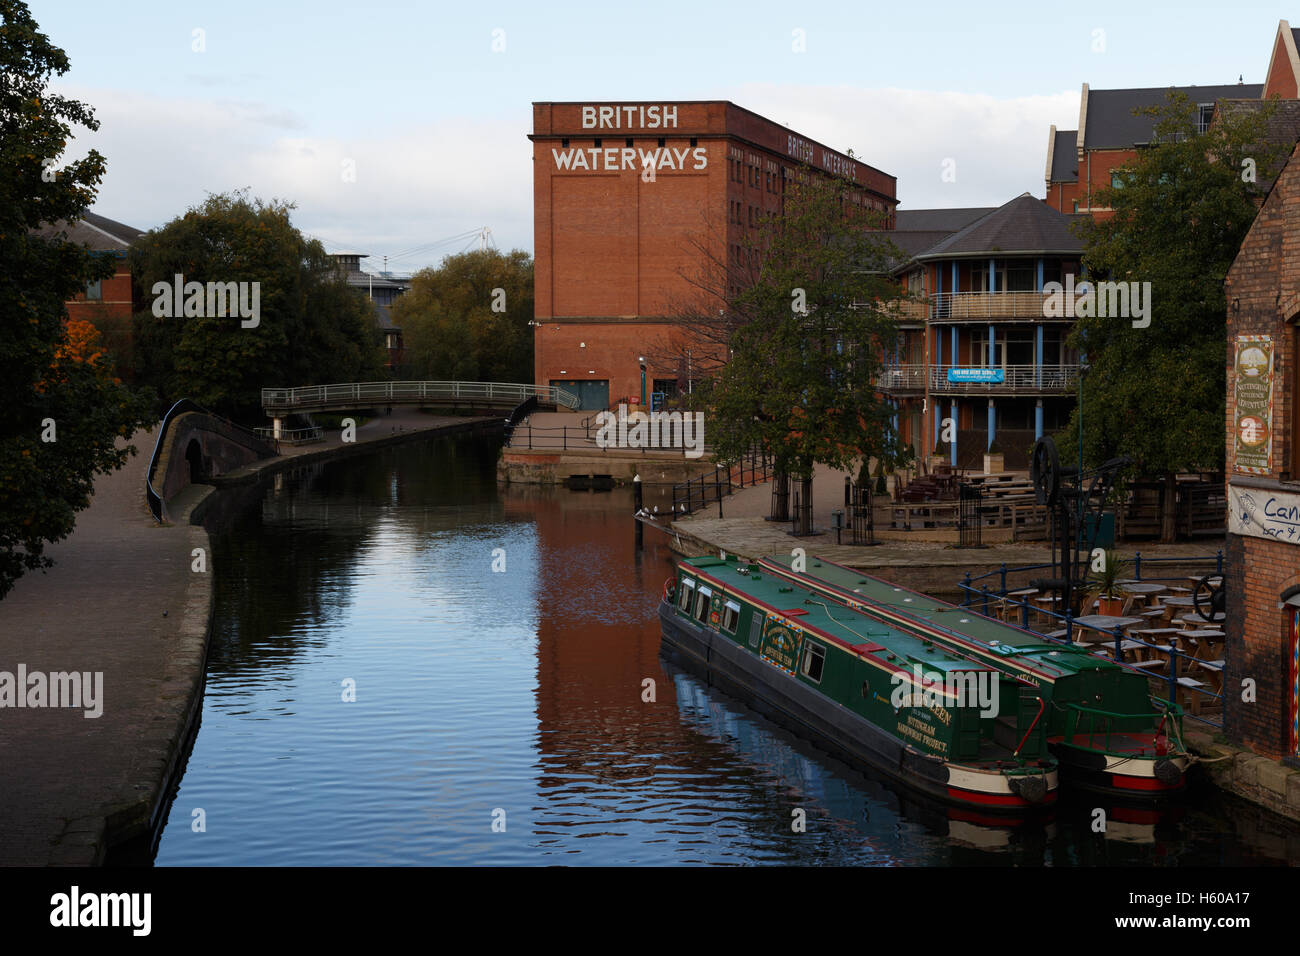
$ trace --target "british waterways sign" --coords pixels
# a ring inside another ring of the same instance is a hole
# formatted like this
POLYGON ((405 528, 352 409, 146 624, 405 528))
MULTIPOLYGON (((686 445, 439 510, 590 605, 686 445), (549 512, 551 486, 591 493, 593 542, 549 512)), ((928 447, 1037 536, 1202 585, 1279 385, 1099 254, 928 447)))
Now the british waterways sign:
POLYGON ((1253 488, 1239 487, 1228 484, 1229 530, 1233 534, 1253 536, 1296 544, 1300 544, 1300 494, 1253 488))

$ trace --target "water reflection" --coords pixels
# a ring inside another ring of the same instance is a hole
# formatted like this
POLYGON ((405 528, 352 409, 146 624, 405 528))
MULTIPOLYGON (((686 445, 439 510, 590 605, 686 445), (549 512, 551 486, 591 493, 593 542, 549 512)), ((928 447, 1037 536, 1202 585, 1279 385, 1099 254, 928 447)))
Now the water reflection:
POLYGON ((201 727, 156 854, 159 864, 685 864, 824 863, 887 865, 1254 863, 1284 857, 1287 837, 1252 829, 1247 815, 1216 804, 1151 820, 1112 813, 1108 836, 1090 831, 1090 806, 1063 806, 1050 818, 1012 827, 932 806, 849 768, 660 659, 656 606, 673 558, 661 533, 647 530, 643 550, 634 548, 630 492, 584 493, 496 484, 497 446, 489 440, 461 438, 415 444, 282 476, 263 486, 223 495, 212 517, 217 609, 201 727), (795 809, 806 813, 806 833, 791 830, 795 809), (207 831, 194 832, 194 810, 202 808, 207 831))

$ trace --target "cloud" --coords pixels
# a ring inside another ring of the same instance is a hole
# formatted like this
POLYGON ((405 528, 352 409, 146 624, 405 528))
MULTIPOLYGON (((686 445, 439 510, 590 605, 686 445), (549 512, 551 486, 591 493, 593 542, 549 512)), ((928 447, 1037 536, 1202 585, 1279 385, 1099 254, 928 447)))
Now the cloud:
POLYGON ((1000 205, 1026 191, 1042 197, 1049 125, 1068 130, 1077 126, 1079 92, 1000 99, 986 95, 957 92, 752 84, 737 88, 733 101, 841 152, 851 147, 858 159, 897 177, 901 209, 1000 205), (946 159, 954 160, 955 178, 946 183, 941 176, 946 159))
MULTIPOLYGON (((71 159, 94 147, 107 157, 108 172, 100 189, 95 211, 143 229, 163 224, 204 199, 206 194, 248 187, 254 196, 295 201, 294 221, 302 230, 343 246, 377 254, 407 250, 487 225, 499 248, 532 248, 532 174, 529 107, 495 119, 452 118, 434 123, 413 118, 409 125, 378 135, 301 135, 306 125, 294 112, 247 100, 207 100, 64 86, 58 91, 91 104, 102 126, 97 133, 81 132, 69 151, 71 159), (346 180, 344 162, 349 161, 356 181, 346 180)), ((435 250, 422 260, 391 264, 394 269, 419 267, 463 248, 464 242, 435 250)))
MULTIPOLYGON (((248 187, 254 196, 296 201, 295 223, 306 232, 322 237, 331 251, 342 246, 376 254, 369 264, 379 266, 383 253, 403 252, 488 225, 499 248, 533 248, 531 114, 527 104, 487 117, 428 120, 416 114, 398 128, 365 131, 372 116, 345 117, 356 132, 318 131, 294 110, 250 99, 174 97, 67 85, 58 91, 92 104, 102 125, 98 133, 81 132, 70 153, 81 156, 92 145, 108 158, 108 171, 96 205, 97 212, 141 228, 160 226, 213 193, 248 187), (350 161, 356 181, 345 181, 345 163, 350 161)), ((835 149, 852 148, 863 161, 897 177, 902 208, 998 205, 1026 191, 1042 195, 1048 124, 1072 129, 1078 112, 1078 92, 1006 99, 970 93, 749 84, 724 93, 739 104, 835 149), (944 160, 953 160, 955 180, 943 181, 944 160)), ((419 268, 470 244, 464 238, 391 265, 398 270, 419 268)))

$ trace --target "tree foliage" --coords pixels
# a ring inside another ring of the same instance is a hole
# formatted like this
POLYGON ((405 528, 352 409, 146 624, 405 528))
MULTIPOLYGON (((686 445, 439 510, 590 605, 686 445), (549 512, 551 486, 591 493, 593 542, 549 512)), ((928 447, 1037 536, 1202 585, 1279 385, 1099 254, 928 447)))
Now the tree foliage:
POLYGON ((95 476, 120 468, 134 448, 116 446, 116 438, 129 436, 142 421, 141 404, 113 377, 92 328, 85 323, 68 323, 65 302, 84 289, 87 281, 108 276, 113 267, 82 246, 67 242, 66 231, 53 229, 55 223, 75 221, 93 200, 105 168, 104 158, 93 149, 81 160, 57 166, 76 125, 92 130, 99 126, 88 105, 47 92, 48 80, 67 71, 68 59, 39 29, 24 3, 0 0, 0 169, 0 254, 5 266, 0 278, 0 440, 0 598, 24 572, 52 566, 44 546, 65 537, 74 527, 76 513, 88 506, 95 476))
POLYGON ((393 322, 402 329, 407 375, 417 379, 516 382, 527 383, 533 380, 532 320, 533 316, 533 263, 527 253, 516 249, 507 254, 494 250, 476 250, 445 258, 438 267, 422 270, 413 277, 411 287, 393 306, 393 322))
POLYGON ((724 318, 730 326, 729 359, 707 391, 719 427, 709 435, 723 461, 734 460, 755 444, 774 455, 781 472, 809 478, 816 462, 846 470, 871 457, 895 464, 902 456, 892 421, 893 411, 875 388, 884 349, 893 347, 898 330, 885 308, 900 296, 899 286, 888 277, 887 267, 893 248, 884 235, 869 228, 878 224, 865 209, 853 204, 851 187, 841 181, 814 176, 787 190, 783 214, 765 219, 744 269, 733 275, 724 318))
MULTIPOLYGON (((1270 143, 1267 126, 1272 107, 1246 111, 1220 109, 1208 132, 1197 134, 1196 107, 1183 94, 1171 91, 1166 104, 1143 111, 1155 117, 1154 143, 1118 172, 1117 187, 1099 190, 1095 201, 1114 210, 1110 220, 1083 222, 1079 232, 1085 242, 1084 263, 1090 279, 1150 283, 1150 326, 1135 328, 1132 316, 1094 316, 1079 318, 1070 343, 1084 353, 1090 369, 1083 381, 1083 450, 1086 461, 1094 465, 1121 455, 1132 456, 1143 475, 1166 476, 1189 470, 1219 471, 1224 464, 1226 273, 1256 215, 1261 183, 1274 177, 1289 150, 1270 143)), ((1059 437, 1069 461, 1078 453, 1079 408, 1059 437)))
POLYGON ((317 240, 306 238, 290 221, 293 204, 277 200, 266 202, 240 192, 209 196, 205 202, 139 239, 131 250, 133 279, 139 283, 151 306, 135 316, 137 376, 154 385, 166 404, 184 396, 225 415, 250 420, 260 416, 260 390, 264 387, 283 387, 376 380, 384 375, 385 356, 373 306, 347 284, 336 264, 317 240), (186 283, 258 283, 260 311, 257 326, 246 328, 239 315, 154 315, 155 283, 172 284, 179 273, 186 283))

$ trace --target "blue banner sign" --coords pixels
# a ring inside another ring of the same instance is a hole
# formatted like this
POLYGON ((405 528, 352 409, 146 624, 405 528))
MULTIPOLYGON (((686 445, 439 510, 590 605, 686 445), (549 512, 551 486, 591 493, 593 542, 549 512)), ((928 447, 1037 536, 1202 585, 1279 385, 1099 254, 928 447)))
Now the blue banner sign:
POLYGON ((971 367, 952 367, 947 370, 947 380, 951 383, 968 383, 1001 384, 1005 382, 1005 373, 1003 368, 971 367))

